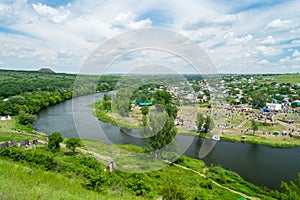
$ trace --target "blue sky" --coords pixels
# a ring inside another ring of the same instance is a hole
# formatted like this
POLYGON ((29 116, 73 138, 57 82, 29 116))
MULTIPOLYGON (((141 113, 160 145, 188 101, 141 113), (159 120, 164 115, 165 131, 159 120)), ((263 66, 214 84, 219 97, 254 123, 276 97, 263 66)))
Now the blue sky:
MULTIPOLYGON (((34 70, 44 67, 50 67, 56 71, 77 73, 84 64, 91 53, 106 40, 124 32, 141 28, 154 27, 164 28, 178 32, 197 43, 208 55, 220 73, 275 73, 300 72, 300 2, 296 0, 287 1, 281 0, 268 0, 264 1, 252 0, 239 1, 235 0, 215 0, 161 1, 155 0, 149 1, 125 0, 121 2, 114 0, 103 0, 99 1, 89 0, 1 0, 0 5, 0 69, 13 69, 34 70)), ((132 58, 148 65, 152 61, 158 64, 161 59, 164 65, 168 65, 162 55, 142 52, 144 54, 132 54, 143 58, 132 58)), ((122 66, 122 71, 115 67, 116 72, 122 72, 133 65, 128 56, 118 58, 118 65, 122 66)), ((170 64, 174 65, 174 57, 170 64)))

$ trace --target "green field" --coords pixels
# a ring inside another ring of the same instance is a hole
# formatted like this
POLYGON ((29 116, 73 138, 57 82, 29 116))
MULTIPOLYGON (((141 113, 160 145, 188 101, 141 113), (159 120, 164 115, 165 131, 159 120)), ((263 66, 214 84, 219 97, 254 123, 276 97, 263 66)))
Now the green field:
POLYGON ((263 78, 270 78, 271 80, 270 82, 287 83, 295 84, 300 83, 300 74, 279 74, 277 75, 273 75, 263 76, 263 78))

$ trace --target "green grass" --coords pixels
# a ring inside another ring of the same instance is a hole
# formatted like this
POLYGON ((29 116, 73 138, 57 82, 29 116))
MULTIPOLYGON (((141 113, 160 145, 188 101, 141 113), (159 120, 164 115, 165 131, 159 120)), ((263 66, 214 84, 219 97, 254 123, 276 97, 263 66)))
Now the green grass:
POLYGON ((12 140, 18 140, 16 141, 23 140, 33 140, 34 138, 34 136, 29 136, 20 134, 5 132, 0 132, 0 142, 4 142, 12 140))
POLYGON ((266 138, 262 136, 259 136, 250 134, 246 134, 246 139, 242 139, 241 135, 237 134, 238 135, 234 135, 224 134, 220 136, 222 141, 241 142, 245 142, 255 144, 259 144, 268 146, 276 148, 288 148, 300 146, 300 139, 296 139, 296 138, 293 139, 288 137, 283 139, 279 139, 275 138, 277 136, 274 136, 274 139, 270 138, 266 138))
POLYGON ((299 83, 300 83, 300 74, 280 74, 282 75, 278 75, 262 76, 265 78, 272 78, 272 80, 270 82, 288 83, 294 84, 299 83))
POLYGON ((272 193, 274 192, 267 191, 246 181, 240 177, 237 173, 225 170, 219 167, 210 167, 207 172, 206 175, 210 178, 221 184, 230 188, 237 191, 241 192, 250 196, 258 197, 262 199, 276 199, 276 194, 272 193))
MULTIPOLYGON (((272 132, 276 131, 280 132, 285 130, 287 129, 284 125, 280 124, 275 125, 271 126, 264 126, 260 124, 262 123, 259 123, 258 130, 259 131, 272 132)), ((249 128, 250 131, 251 129, 251 121, 249 120, 242 128, 244 129, 249 128)))
POLYGON ((97 118, 101 121, 107 123, 109 123, 115 126, 119 125, 118 124, 114 119, 108 116, 107 117, 106 111, 102 110, 96 110, 94 113, 97 118))
MULTIPOLYGON (((166 191, 170 192, 174 189, 186 199, 193 199, 196 197, 199 199, 238 199, 240 196, 215 184, 208 179, 203 177, 192 171, 173 165, 166 164, 159 166, 157 164, 162 162, 147 163, 143 158, 139 158, 140 163, 129 157, 135 153, 144 153, 146 149, 129 145, 115 145, 107 146, 100 142, 87 140, 85 144, 89 144, 88 150, 93 146, 100 152, 104 152, 109 150, 114 151, 114 158, 119 170, 111 172, 103 172, 104 165, 91 158, 80 153, 72 154, 67 150, 62 147, 61 152, 53 154, 42 148, 27 150, 23 148, 11 148, 2 152, 0 160, 0 197, 4 199, 37 199, 156 199, 162 197, 166 191), (122 169, 129 164, 138 164, 145 168, 148 165, 158 167, 155 171, 146 172, 146 170, 142 171, 144 173, 132 173, 135 171, 123 171, 122 169), (101 184, 101 191, 95 192, 91 190, 89 182, 99 179, 103 181, 101 184), (43 167, 41 160, 46 155, 54 155, 51 166, 47 168, 43 167), (8 161, 8 158, 16 161, 20 157, 25 158, 19 162, 8 161), (39 156, 33 157, 29 156, 37 150, 39 156), (41 162, 32 163, 33 158, 41 162), (120 155, 123 159, 117 159, 120 155)), ((243 192, 248 195, 268 199, 268 195, 272 193, 250 183, 244 180, 236 174, 223 169, 214 170, 209 168, 208 174, 203 161, 182 156, 177 163, 202 173, 207 173, 208 177, 235 190, 243 192)))
POLYGON ((97 193, 93 191, 88 190, 82 187, 82 181, 80 178, 73 176, 68 177, 62 174, 43 170, 27 166, 22 164, 0 159, 0 199, 54 199, 52 200, 61 199, 131 199, 135 199, 134 195, 126 194, 122 193, 117 195, 115 194, 103 194, 97 193))

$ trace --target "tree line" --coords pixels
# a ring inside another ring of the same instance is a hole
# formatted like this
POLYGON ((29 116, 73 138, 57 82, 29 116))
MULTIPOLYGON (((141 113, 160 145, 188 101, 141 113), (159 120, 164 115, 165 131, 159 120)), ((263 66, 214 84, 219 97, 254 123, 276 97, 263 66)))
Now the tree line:
POLYGON ((9 115, 18 116, 18 119, 21 124, 28 125, 36 120, 36 114, 41 110, 65 100, 69 99, 75 96, 83 95, 97 92, 101 92, 113 90, 116 83, 119 77, 117 76, 103 76, 99 78, 98 76, 86 75, 64 74, 55 74, 35 72, 0 70, 0 115, 9 115))

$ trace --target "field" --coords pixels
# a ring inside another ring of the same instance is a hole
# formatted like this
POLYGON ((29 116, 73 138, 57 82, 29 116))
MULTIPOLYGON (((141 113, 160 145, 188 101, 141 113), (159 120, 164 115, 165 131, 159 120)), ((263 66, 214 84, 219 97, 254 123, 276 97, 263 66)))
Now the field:
POLYGON ((277 75, 271 75, 263 76, 263 78, 267 78, 271 79, 270 82, 288 83, 295 84, 300 83, 300 74, 279 74, 277 75))

